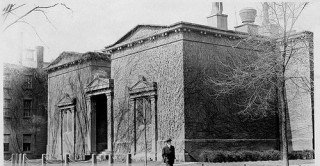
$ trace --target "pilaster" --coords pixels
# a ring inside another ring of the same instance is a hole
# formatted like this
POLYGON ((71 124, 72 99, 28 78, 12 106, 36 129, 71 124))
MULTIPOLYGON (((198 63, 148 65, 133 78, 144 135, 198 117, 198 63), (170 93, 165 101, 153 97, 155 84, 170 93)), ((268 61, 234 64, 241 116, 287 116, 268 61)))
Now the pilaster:
POLYGON ((152 137, 152 157, 154 161, 157 161, 157 146, 158 134, 157 130, 158 132, 157 123, 157 96, 155 95, 151 96, 150 97, 151 105, 151 109, 152 119, 151 120, 152 134, 153 132, 152 137))
POLYGON ((114 142, 114 120, 113 103, 113 99, 114 97, 113 92, 108 92, 110 93, 106 93, 107 101, 107 120, 108 126, 107 124, 108 138, 108 150, 110 151, 111 155, 112 156, 110 160, 113 160, 113 156, 114 142))
POLYGON ((96 102, 93 100, 91 100, 91 124, 90 122, 91 126, 91 133, 90 138, 91 136, 91 153, 96 153, 96 102))
POLYGON ((129 122, 129 126, 130 138, 132 142, 131 145, 131 153, 134 154, 136 153, 136 99, 132 99, 134 98, 130 99, 130 105, 129 122))
POLYGON ((88 122, 87 137, 87 143, 88 151, 87 149, 86 154, 90 154, 91 152, 91 145, 92 147, 91 140, 91 131, 92 129, 91 120, 92 122, 91 118, 92 120, 91 114, 92 110, 91 105, 91 98, 90 96, 86 96, 86 100, 87 112, 88 122))

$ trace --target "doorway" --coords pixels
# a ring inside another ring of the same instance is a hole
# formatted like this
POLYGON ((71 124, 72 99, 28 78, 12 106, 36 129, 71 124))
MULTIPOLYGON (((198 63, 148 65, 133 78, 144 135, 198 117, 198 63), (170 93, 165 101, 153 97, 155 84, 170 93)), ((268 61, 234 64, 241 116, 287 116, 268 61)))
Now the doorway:
POLYGON ((92 126, 95 126, 95 134, 91 135, 94 137, 95 137, 95 142, 96 152, 99 153, 106 149, 108 149, 108 134, 107 107, 107 98, 105 94, 102 94, 98 95, 92 96, 92 101, 95 107, 92 113, 96 114, 94 115, 92 115, 92 123, 96 123, 92 126))

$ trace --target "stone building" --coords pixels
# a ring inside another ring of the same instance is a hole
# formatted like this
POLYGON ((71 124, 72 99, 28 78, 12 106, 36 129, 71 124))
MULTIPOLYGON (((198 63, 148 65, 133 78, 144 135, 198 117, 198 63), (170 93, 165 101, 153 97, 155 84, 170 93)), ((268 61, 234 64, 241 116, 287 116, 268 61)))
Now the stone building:
POLYGON ((147 147, 148 153, 153 160, 161 160, 161 151, 167 138, 171 138, 176 149, 176 160, 189 161, 193 159, 198 160, 202 152, 208 150, 228 150, 232 151, 241 149, 262 150, 279 149, 278 117, 273 115, 254 121, 246 121, 236 113, 242 109, 234 104, 234 100, 237 100, 237 96, 227 99, 216 100, 213 96, 213 89, 205 81, 207 77, 215 77, 219 76, 220 61, 228 61, 226 54, 247 53, 244 46, 235 49, 231 47, 240 41, 240 36, 245 34, 227 30, 223 30, 212 27, 183 22, 167 26, 138 25, 113 45, 106 47, 106 51, 111 54, 111 77, 114 81, 114 127, 115 131, 114 136, 114 152, 116 158, 118 153, 133 153, 136 160, 143 159, 145 148, 144 139, 144 127, 143 118, 147 117, 147 147), (129 108, 124 108, 123 104, 129 108))
POLYGON ((286 91, 288 102, 288 120, 289 124, 288 129, 289 130, 288 135, 289 141, 289 150, 292 151, 296 150, 315 149, 314 136, 314 82, 313 84, 314 76, 313 39, 313 33, 305 31, 305 32, 298 33, 291 35, 290 40, 290 46, 295 48, 291 49, 296 53, 292 57, 290 62, 287 66, 286 76, 288 80, 286 83, 286 91))
POLYGON ((43 47, 39 46, 34 49, 25 50, 21 59, 23 63, 17 65, 5 63, 4 68, 3 88, 4 96, 4 155, 5 159, 10 158, 12 153, 26 153, 29 158, 37 158, 42 156, 40 155, 46 152, 47 137, 47 129, 46 125, 47 117, 47 75, 42 67, 47 65, 47 63, 43 62, 43 47))
MULTIPOLYGON (((54 158, 61 158, 61 152, 70 154, 76 158, 81 158, 92 153, 111 153, 114 159, 123 159, 127 153, 132 153, 133 159, 138 160, 144 159, 145 150, 148 152, 148 159, 161 160, 161 151, 167 138, 171 138, 176 149, 176 159, 183 161, 201 160, 201 154, 208 150, 263 150, 280 149, 278 114, 274 111, 262 118, 255 120, 248 120, 244 117, 237 114, 242 108, 234 102, 242 99, 241 93, 225 98, 213 98, 214 87, 206 82, 208 77, 213 78, 221 76, 222 62, 230 62, 235 56, 240 54, 250 57, 251 52, 246 44, 238 44, 242 39, 259 32, 258 26, 254 24, 254 17, 247 18, 242 25, 236 27, 236 31, 227 30, 227 15, 222 14, 222 4, 214 4, 212 15, 208 17, 208 26, 184 22, 179 22, 168 26, 148 25, 138 25, 113 44, 102 49, 104 53, 90 52, 82 54, 76 53, 63 53, 48 67, 49 79, 49 97, 48 101, 49 117, 48 127, 52 129, 48 136, 48 143, 47 152, 54 158), (70 129, 66 127, 71 124, 70 129)), ((302 110, 293 105, 289 105, 290 113, 292 144, 292 150, 312 149, 312 93, 306 91, 301 98, 295 98, 294 103, 306 101, 308 106, 302 110), (300 130, 305 127, 309 130, 300 130)), ((312 82, 312 51, 312 39, 309 32, 303 32, 291 37, 300 40, 303 36, 308 45, 304 51, 307 60, 304 69, 300 68, 308 80, 312 82)), ((288 91, 289 96, 294 95, 295 91, 288 91)), ((294 69, 302 64, 295 63, 294 69)), ((261 41, 265 38, 260 36, 261 41)))
MULTIPOLYGON (((101 151, 105 147, 107 142, 104 133, 97 139, 94 135, 95 131, 102 133, 106 132, 105 126, 106 118, 106 110, 107 102, 110 98, 102 93, 92 98, 97 102, 98 111, 92 113, 87 110, 86 92, 87 86, 94 80, 100 81, 100 79, 110 78, 110 62, 109 57, 105 54, 93 52, 88 52, 83 54, 72 52, 64 52, 47 67, 48 76, 48 129, 48 137, 47 154, 49 154, 51 159, 61 158, 61 154, 68 154, 77 159, 82 159, 85 154, 89 154, 95 152, 95 148, 101 151), (96 124, 95 117, 99 118, 96 124), (91 125, 92 117, 94 119, 91 125)), ((97 87, 104 88, 103 80, 97 87)))

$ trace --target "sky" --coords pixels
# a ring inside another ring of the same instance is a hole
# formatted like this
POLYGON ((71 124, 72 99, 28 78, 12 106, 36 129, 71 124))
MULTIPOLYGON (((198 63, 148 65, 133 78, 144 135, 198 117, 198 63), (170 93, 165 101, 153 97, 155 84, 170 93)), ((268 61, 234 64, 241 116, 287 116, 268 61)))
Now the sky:
MULTIPOLYGON (((0 6, 1 12, 5 5, 9 3, 22 4, 27 3, 14 13, 17 15, 10 16, 5 21, 1 15, 0 24, 0 60, 4 62, 17 63, 19 52, 19 45, 22 41, 23 48, 33 48, 39 45, 44 46, 44 60, 50 62, 56 58, 64 51, 70 51, 83 52, 99 50, 115 42, 131 29, 140 24, 170 25, 182 21, 206 25, 207 23, 206 17, 210 15, 212 0, 0 0, 0 6), (69 10, 60 5, 45 11, 48 19, 40 12, 36 12, 30 15, 24 20, 30 24, 18 23, 4 31, 4 27, 14 20, 18 16, 36 6, 49 6, 57 3, 64 3, 72 10, 69 10)), ((302 13, 300 18, 296 25, 296 31, 307 30, 315 32, 315 87, 316 91, 315 96, 315 101, 319 101, 320 78, 319 65, 317 63, 320 59, 317 55, 319 51, 320 39, 319 35, 320 29, 320 3, 313 0, 309 5, 302 13)), ((241 9, 247 7, 252 7, 258 9, 258 17, 261 13, 261 3, 254 1, 229 1, 223 1, 223 13, 228 15, 228 29, 233 30, 235 26, 241 24, 240 18, 238 14, 241 9)), ((320 121, 320 116, 315 116, 316 123, 320 121)), ((257 18, 255 23, 261 25, 261 20, 257 18)), ((316 125, 316 131, 320 131, 319 125, 316 125)), ((316 151, 320 150, 319 145, 316 145, 316 151)), ((319 138, 319 132, 316 132, 316 138, 319 138)), ((315 109, 319 108, 316 103, 315 109)), ((0 72, 2 74, 2 66, 0 72)), ((0 108, 2 102, 0 100, 0 108)), ((2 141, 2 134, 0 138, 2 141)), ((0 94, 2 96, 1 89, 0 94)), ((320 161, 315 162, 320 163, 320 161)))
MULTIPOLYGON (((38 45, 44 46, 44 60, 49 62, 58 57, 61 52, 68 51, 82 52, 100 50, 106 46, 113 43, 138 24, 144 24, 167 25, 182 21, 206 25, 207 23, 206 17, 210 15, 212 3, 211 0, 132 0, 64 0, 66 1, 30 0, 26 1, 22 0, 14 1, 10 0, 2 0, 1 9, 8 3, 27 4, 14 12, 19 15, 35 6, 49 6, 58 3, 65 3, 71 10, 59 5, 46 11, 46 15, 48 19, 40 12, 36 12, 24 19, 30 24, 19 23, 1 32, 0 41, 1 60, 5 62, 16 63, 18 58, 19 43, 23 43, 23 48, 33 48, 38 45)), ((238 14, 241 9, 245 7, 252 7, 258 10, 259 17, 262 3, 253 1, 223 1, 223 13, 228 15, 228 28, 234 31, 234 26, 242 24, 238 14)), ((296 26, 297 30, 307 30, 314 31, 315 25, 320 25, 319 12, 316 10, 320 9, 319 4, 314 1, 303 12, 299 21, 296 26)), ((2 17, 2 30, 7 25, 14 20, 15 16, 10 16, 4 22, 2 17)), ((257 17, 255 24, 261 24, 261 20, 257 17)))

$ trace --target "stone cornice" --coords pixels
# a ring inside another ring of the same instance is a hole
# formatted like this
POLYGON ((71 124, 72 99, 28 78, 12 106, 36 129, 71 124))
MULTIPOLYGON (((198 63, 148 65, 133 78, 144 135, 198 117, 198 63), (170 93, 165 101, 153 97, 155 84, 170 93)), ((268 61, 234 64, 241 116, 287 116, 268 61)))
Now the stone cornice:
MULTIPOLYGON (((216 36, 214 37, 226 38, 230 40, 235 40, 245 38, 249 36, 249 34, 247 33, 230 30, 223 30, 208 26, 190 23, 184 22, 180 22, 166 27, 169 29, 167 30, 166 31, 145 37, 145 38, 126 43, 125 41, 121 43, 116 42, 115 44, 105 47, 104 51, 103 52, 111 54, 115 52, 117 52, 137 46, 147 42, 151 42, 160 39, 168 37, 173 34, 178 33, 197 33, 203 35, 216 36)), ((301 39, 310 38, 305 36, 312 36, 313 33, 308 31, 302 31, 304 32, 297 33, 290 36, 289 37, 289 42, 294 42, 301 39)), ((272 38, 266 36, 258 35, 253 36, 255 37, 257 41, 277 41, 281 43, 280 39, 272 38)))
MULTIPOLYGON (((91 61, 92 60, 99 60, 110 61, 108 56, 106 54, 105 57, 99 57, 102 55, 98 56, 94 55, 90 55, 91 52, 90 52, 79 55, 79 56, 83 56, 70 62, 55 66, 54 62, 49 65, 45 70, 49 73, 59 70, 67 68, 81 64, 83 64, 91 61)), ((62 58, 59 57, 55 60, 60 60, 64 58, 62 58)), ((103 53, 98 53, 101 54, 103 53)))
MULTIPOLYGON (((125 42, 105 47, 105 50, 102 52, 111 53, 109 54, 119 51, 131 48, 144 43, 149 42, 170 36, 171 34, 180 33, 197 33, 203 35, 207 35, 224 38, 227 38, 231 40, 234 40, 243 38, 248 37, 248 34, 246 33, 229 30, 223 30, 208 26, 201 25, 189 23, 181 22, 172 25, 167 28, 169 29, 165 31, 154 35, 148 36, 142 39, 136 40, 132 42, 127 43, 125 42)), ((264 36, 255 36, 259 39, 264 40, 270 40, 270 39, 264 36)))
POLYGON ((98 78, 92 79, 94 80, 90 83, 88 85, 85 89, 86 93, 88 94, 99 93, 103 91, 109 91, 113 92, 114 84, 114 80, 112 79, 102 78, 96 77, 98 78))
POLYGON ((141 76, 136 84, 129 88, 130 99, 135 98, 145 96, 153 96, 157 95, 157 83, 155 82, 148 82, 145 77, 141 76), (140 85, 144 85, 142 87, 138 86, 140 85))
POLYGON ((49 73, 59 70, 73 66, 80 64, 82 64, 86 62, 87 61, 85 61, 81 59, 71 62, 60 65, 55 67, 45 69, 49 72, 47 73, 49 73))
POLYGON ((112 95, 113 95, 114 91, 113 93, 113 88, 100 88, 102 89, 97 89, 89 91, 86 92, 86 94, 88 97, 101 94, 112 95))
MULTIPOLYGON (((307 31, 303 31, 301 32, 297 32, 299 33, 292 34, 287 37, 287 42, 289 43, 293 43, 300 42, 304 40, 306 40, 310 42, 313 42, 313 32, 307 31)), ((283 42, 283 40, 282 42, 283 38, 278 38, 277 41, 280 44, 284 43, 283 42)))
POLYGON ((71 98, 68 96, 66 96, 60 101, 58 101, 60 102, 56 105, 60 108, 72 107, 76 105, 76 100, 75 98, 71 98))

